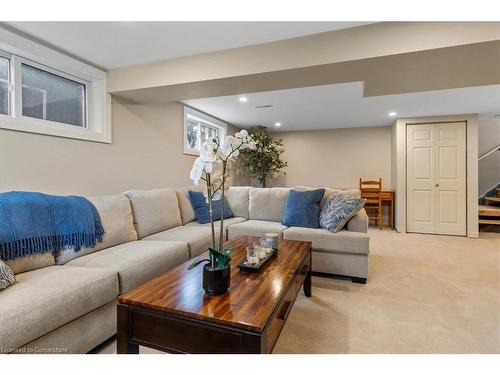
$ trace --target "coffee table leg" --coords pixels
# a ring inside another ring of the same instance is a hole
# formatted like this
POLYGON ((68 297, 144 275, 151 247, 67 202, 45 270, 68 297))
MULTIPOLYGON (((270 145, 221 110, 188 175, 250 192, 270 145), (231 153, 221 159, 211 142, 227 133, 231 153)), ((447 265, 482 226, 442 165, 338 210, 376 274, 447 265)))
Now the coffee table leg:
POLYGON ((129 324, 128 313, 129 313, 127 305, 118 304, 117 307, 117 354, 139 354, 139 345, 130 343, 128 335, 129 329, 128 322, 129 324))
POLYGON ((303 285, 305 297, 311 297, 312 295, 312 273, 310 269, 307 274, 303 285))

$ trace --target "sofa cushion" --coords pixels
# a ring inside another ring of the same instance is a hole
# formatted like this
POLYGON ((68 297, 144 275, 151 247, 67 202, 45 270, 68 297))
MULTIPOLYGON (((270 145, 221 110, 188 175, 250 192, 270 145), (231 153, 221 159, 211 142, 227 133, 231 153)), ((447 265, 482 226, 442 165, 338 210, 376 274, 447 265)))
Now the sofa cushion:
MULTIPOLYGON (((246 221, 248 219, 246 219, 242 217, 231 217, 233 218, 224 219, 224 223, 223 221, 224 228, 226 228, 232 225, 246 221)), ((202 224, 196 221, 194 221, 187 224, 185 225, 188 227, 200 227, 210 228, 210 223, 206 223, 202 224)), ((220 226, 220 220, 214 222, 214 226, 216 229, 221 227, 220 226)))
POLYGON ((87 267, 92 268, 109 270, 117 273, 119 278, 120 294, 140 285, 160 274, 188 260, 188 251, 186 243, 182 242, 150 241, 133 241, 96 252, 76 259, 66 264, 66 266, 87 267))
POLYGON ((355 216, 363 207, 366 201, 365 199, 349 197, 342 193, 335 193, 330 196, 321 210, 320 217, 320 223, 321 227, 335 233, 341 230, 351 218, 355 216))
POLYGON ((235 217, 241 217, 249 219, 249 191, 252 187, 235 187, 231 186, 228 190, 225 195, 233 213, 235 217))
POLYGON ((121 194, 122 195, 106 196, 89 198, 90 202, 94 204, 100 216, 103 227, 105 232, 101 243, 97 243, 95 250, 97 251, 120 244, 132 241, 137 240, 137 233, 134 225, 132 209, 130 201, 125 195, 121 194))
POLYGON ((284 213, 285 204, 290 188, 251 188, 249 191, 249 218, 252 220, 262 220, 278 222, 282 222, 284 213))
POLYGON ((72 260, 109 247, 120 244, 132 241, 137 240, 137 233, 134 226, 131 204, 129 199, 124 195, 116 195, 112 196, 108 196, 88 198, 95 206, 99 213, 104 230, 103 241, 97 243, 95 248, 83 248, 76 252, 71 248, 60 250, 56 255, 56 264, 62 265, 72 260))
MULTIPOLYGON (((209 206, 207 202, 207 199, 202 192, 189 191, 189 198, 194 211, 195 212, 196 220, 201 224, 210 223, 210 217, 209 206)), ((224 197, 224 200, 220 199, 216 200, 212 200, 212 207, 213 213, 212 213, 214 220, 220 220, 222 216, 222 202, 224 202, 224 209, 223 215, 224 219, 230 218, 234 216, 228 203, 224 197)))
POLYGON ((50 253, 41 253, 18 258, 8 261, 4 261, 7 265, 16 275, 22 273, 42 268, 49 267, 55 265, 55 260, 54 256, 50 253))
POLYGON ((344 230, 334 233, 322 228, 317 229, 296 227, 290 227, 283 232, 283 238, 292 240, 311 241, 312 243, 312 249, 316 251, 335 252, 354 254, 368 254, 369 250, 369 237, 367 234, 356 232, 351 232, 344 230))
POLYGON ((255 220, 249 220, 238 224, 230 225, 227 230, 228 234, 228 239, 231 239, 239 235, 246 235, 251 236, 264 237, 266 233, 277 233, 279 236, 279 238, 283 238, 282 233, 288 227, 278 222, 255 220))
POLYGON ((182 224, 177 198, 175 191, 171 189, 159 189, 148 191, 130 191, 125 193, 131 201, 135 225, 139 239, 152 234, 156 233, 178 226, 182 224))
POLYGON ((60 266, 52 266, 23 273, 17 276, 17 283, 0 292, 0 347, 10 350, 17 348, 85 314, 98 308, 115 299, 119 292, 118 279, 116 272, 100 269, 60 266))
POLYGON ((195 213, 192 207, 191 203, 189 199, 189 191, 201 191, 204 189, 200 186, 191 186, 193 187, 176 188, 175 191, 177 196, 180 213, 182 222, 182 226, 195 220, 195 213))
MULTIPOLYGON (((356 198, 360 198, 361 194, 360 190, 356 188, 352 189, 345 189, 329 188, 325 188, 325 192, 323 198, 320 203, 320 208, 322 208, 330 196, 335 193, 342 193, 348 196, 350 196, 356 198)), ((300 191, 312 190, 317 189, 317 188, 306 186, 297 186, 293 189, 300 191)))
POLYGON ((55 257, 56 261, 56 264, 60 265, 64 265, 72 260, 98 251, 96 248, 92 248, 86 247, 81 249, 77 251, 75 251, 73 247, 67 247, 58 251, 55 257))
POLYGON ((212 239, 210 227, 180 226, 148 236, 142 239, 145 241, 182 241, 188 244, 189 252, 189 256, 192 258, 208 250, 209 247, 212 246, 212 239))
POLYGON ((287 226, 294 226, 314 228, 319 228, 319 217, 320 209, 319 204, 324 194, 324 189, 315 189, 317 190, 301 191, 290 190, 286 202, 283 220, 283 224, 287 226))

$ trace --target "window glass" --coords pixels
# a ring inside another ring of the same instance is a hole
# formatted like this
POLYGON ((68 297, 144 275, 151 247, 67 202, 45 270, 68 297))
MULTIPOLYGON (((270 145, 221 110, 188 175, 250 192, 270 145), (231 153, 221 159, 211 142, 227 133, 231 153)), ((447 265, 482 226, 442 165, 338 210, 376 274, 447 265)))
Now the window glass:
POLYGON ((184 121, 183 152, 192 155, 199 155, 201 145, 216 138, 219 138, 220 142, 223 142, 226 131, 226 124, 218 119, 213 118, 209 115, 186 106, 184 108, 184 121))
POLYGON ((10 103, 9 96, 9 75, 10 77, 9 68, 9 59, 0 56, 0 114, 9 114, 9 101, 10 103))
POLYGON ((198 133, 199 123, 190 119, 188 119, 186 123, 186 145, 189 149, 198 150, 199 150, 198 137, 198 133))
POLYGON ((217 137, 219 137, 219 129, 211 126, 204 123, 200 123, 201 127, 201 137, 200 135, 201 140, 201 144, 202 144, 217 137))
POLYGON ((59 76, 22 63, 22 112, 23 116, 52 121, 81 127, 85 127, 85 85, 81 83, 59 76))

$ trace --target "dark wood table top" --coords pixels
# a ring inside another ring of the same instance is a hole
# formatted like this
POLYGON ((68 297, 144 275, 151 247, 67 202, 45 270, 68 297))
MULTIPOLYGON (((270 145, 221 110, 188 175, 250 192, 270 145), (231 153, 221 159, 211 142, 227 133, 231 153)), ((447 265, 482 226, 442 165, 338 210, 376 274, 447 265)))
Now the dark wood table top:
POLYGON ((262 331, 276 306, 292 281, 295 273, 305 258, 311 252, 311 242, 304 241, 280 240, 278 255, 268 263, 260 273, 254 274, 240 273, 237 265, 246 259, 246 247, 255 241, 257 237, 239 236, 234 239, 226 242, 226 246, 232 245, 233 249, 231 265, 231 284, 228 292, 222 296, 210 297, 206 296, 202 287, 202 265, 188 271, 189 266, 195 259, 207 257, 205 253, 165 273, 137 288, 118 297, 120 303, 153 309, 205 321, 228 325, 242 329, 257 332, 262 331))

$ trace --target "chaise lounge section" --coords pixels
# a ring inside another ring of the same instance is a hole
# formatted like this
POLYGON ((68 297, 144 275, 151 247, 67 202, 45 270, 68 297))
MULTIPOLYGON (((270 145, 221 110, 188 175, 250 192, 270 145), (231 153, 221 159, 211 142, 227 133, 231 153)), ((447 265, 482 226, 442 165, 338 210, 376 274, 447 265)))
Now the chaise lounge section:
MULTIPOLYGON (((269 232, 279 233, 280 238, 295 240, 312 241, 312 269, 314 274, 322 276, 345 276, 350 277, 352 281, 365 284, 368 274, 369 237, 367 233, 368 227, 368 217, 364 209, 354 216, 340 232, 334 233, 322 228, 287 227, 281 223, 284 213, 289 188, 269 188, 231 187, 227 193, 230 206, 236 205, 243 206, 248 200, 248 221, 232 225, 228 229, 228 238, 231 239, 239 235, 263 236, 269 232)), ((328 189, 328 195, 339 189, 328 189)), ((240 212, 246 215, 246 210, 240 212)))

